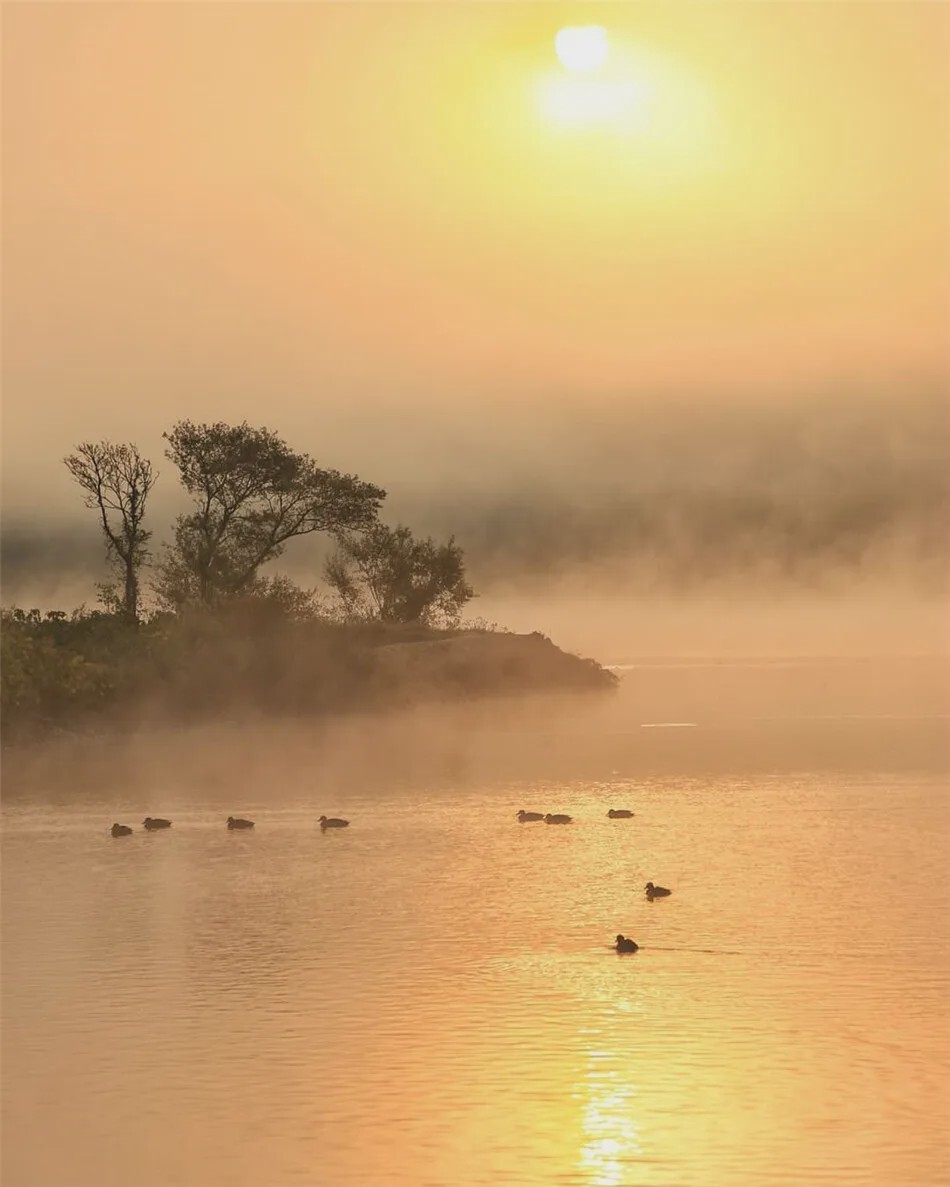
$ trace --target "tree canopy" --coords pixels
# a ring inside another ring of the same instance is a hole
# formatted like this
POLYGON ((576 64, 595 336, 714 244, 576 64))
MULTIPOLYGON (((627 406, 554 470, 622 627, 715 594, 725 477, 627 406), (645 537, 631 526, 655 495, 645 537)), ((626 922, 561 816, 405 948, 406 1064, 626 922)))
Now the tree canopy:
POLYGON ((377 522, 360 535, 348 534, 341 536, 338 550, 326 563, 325 578, 335 593, 344 616, 351 618, 375 618, 385 622, 451 625, 458 622, 462 608, 476 594, 465 579, 463 554, 453 537, 441 546, 430 538, 416 539, 407 526, 399 525, 394 529, 377 522))
POLYGON ((254 583, 261 566, 281 555, 289 539, 315 532, 340 534, 364 531, 374 525, 385 491, 351 475, 318 467, 309 455, 293 451, 279 436, 266 428, 253 428, 247 424, 198 424, 184 419, 163 436, 168 443, 166 455, 178 468, 183 486, 194 499, 194 510, 176 521, 173 544, 166 552, 157 588, 163 603, 176 607, 192 600, 210 605, 221 598, 246 592, 254 583))

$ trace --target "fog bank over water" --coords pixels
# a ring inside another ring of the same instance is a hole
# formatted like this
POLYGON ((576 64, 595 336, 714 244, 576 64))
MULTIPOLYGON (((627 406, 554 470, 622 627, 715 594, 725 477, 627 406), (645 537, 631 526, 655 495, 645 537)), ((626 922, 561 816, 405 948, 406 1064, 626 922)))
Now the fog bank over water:
MULTIPOLYGON (((904 397, 875 395, 732 400, 728 404, 669 398, 592 404, 585 410, 524 408, 490 420, 445 413, 396 432, 394 409, 362 422, 360 432, 336 418, 329 434, 307 426, 272 426, 326 465, 353 471, 388 488, 383 517, 442 538, 454 533, 463 547, 478 597, 469 612, 517 630, 543 629, 562 643, 606 658, 628 652, 816 653, 944 650, 947 634, 940 600, 947 590, 946 530, 950 517, 950 445, 946 400, 932 392, 904 397)), ((95 524, 61 466, 51 457, 43 462, 54 474, 46 500, 26 503, 8 486, 2 535, 3 601, 10 604, 68 607, 95 599, 94 583, 103 576, 103 552, 95 524)), ((157 545, 185 503, 159 436, 138 439, 162 472, 149 510, 157 545)), ((293 542, 276 566, 304 585, 318 585, 328 540, 310 537, 293 542)), ((90 437, 111 427, 90 424, 90 437)))
MULTIPOLYGON (((147 522, 159 546, 184 504, 161 437, 180 418, 266 425, 319 462, 385 487, 384 519, 461 544, 478 598, 470 612, 593 651, 807 648, 937 645, 936 599, 947 586, 950 237, 945 5, 691 6, 638 4, 601 10, 618 57, 655 76, 674 125, 658 122, 655 141, 632 128, 562 129, 543 116, 534 89, 554 66, 553 37, 563 14, 547 5, 388 5, 381 21, 374 5, 140 6, 14 5, 5 24, 4 285, 3 601, 65 608, 93 600, 104 562, 94 522, 60 461, 82 440, 134 441, 161 471, 147 522)), ((318 583, 327 541, 294 541, 278 566, 304 585, 318 583)))

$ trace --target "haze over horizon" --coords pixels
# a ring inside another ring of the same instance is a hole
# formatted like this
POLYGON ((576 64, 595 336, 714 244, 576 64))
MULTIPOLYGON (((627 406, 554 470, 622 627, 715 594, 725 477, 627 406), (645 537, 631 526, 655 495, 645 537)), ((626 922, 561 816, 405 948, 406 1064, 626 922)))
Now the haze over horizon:
MULTIPOLYGON (((81 439, 135 440, 162 470, 150 524, 160 539, 177 507, 174 476, 162 458, 161 432, 179 417, 265 423, 328 466, 354 472, 389 489, 384 515, 463 543, 486 612, 563 587, 571 604, 587 588, 634 600, 677 591, 715 599, 785 584, 802 595, 866 583, 929 599, 945 590, 950 354, 950 95, 946 75, 950 14, 940 5, 584 5, 583 20, 606 25, 619 63, 653 90, 649 118, 635 126, 565 127, 547 117, 537 98, 553 69, 553 31, 578 17, 571 5, 9 6, 4 13, 3 599, 89 595, 101 557, 94 526, 60 461, 81 439)), ((306 580, 319 571, 319 543, 298 541, 279 567, 306 580)))
POLYGON ((567 3, 7 0, 3 5, 2 513, 0 531, 3 1187, 427 1187, 620 1187, 947 1187, 947 1004, 950 999, 950 554, 950 3, 695 0, 567 3))

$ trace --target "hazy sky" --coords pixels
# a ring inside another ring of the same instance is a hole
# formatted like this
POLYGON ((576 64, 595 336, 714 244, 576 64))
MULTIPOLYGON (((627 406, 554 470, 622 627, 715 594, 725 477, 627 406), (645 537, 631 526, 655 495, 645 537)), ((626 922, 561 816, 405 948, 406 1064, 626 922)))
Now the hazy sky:
POLYGON ((264 422, 322 461, 398 489, 461 477, 469 482, 562 464, 582 426, 595 479, 598 423, 606 447, 627 415, 671 426, 670 393, 708 417, 738 399, 767 419, 772 408, 847 394, 899 406, 909 392, 939 392, 948 378, 950 267, 950 8, 944 4, 795 2, 755 4, 9 4, 4 7, 3 148, 4 512, 82 512, 59 459, 81 438, 132 439, 160 459, 160 432, 179 416, 264 422), (610 81, 633 85, 636 97, 621 115, 578 127, 551 114, 549 87, 575 86, 552 52, 558 27, 599 21, 611 35, 610 81))

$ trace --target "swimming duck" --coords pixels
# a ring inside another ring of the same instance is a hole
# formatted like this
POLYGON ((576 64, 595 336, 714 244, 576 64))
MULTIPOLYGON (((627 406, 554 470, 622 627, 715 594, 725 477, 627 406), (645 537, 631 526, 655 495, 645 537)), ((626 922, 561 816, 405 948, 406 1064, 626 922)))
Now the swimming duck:
POLYGON ((564 814, 553 814, 549 813, 544 816, 544 822, 548 824, 567 824, 572 822, 572 817, 564 814))
POLYGON ((151 830, 162 829, 171 827, 171 821, 166 819, 146 817, 143 823, 146 830, 151 830))
POLYGON ((645 889, 647 897, 650 898, 669 896, 672 892, 668 889, 660 886, 655 886, 651 881, 646 884, 645 889))
POLYGON ((344 828, 349 826, 349 821, 337 818, 328 818, 323 814, 319 819, 320 826, 323 831, 329 828, 344 828))
POLYGON ((247 829, 254 828, 254 822, 243 818, 236 818, 229 816, 227 819, 227 827, 229 830, 238 829, 247 829))
POLYGON ((111 835, 115 837, 131 835, 133 831, 131 827, 117 823, 113 823, 111 830, 111 835))
POLYGON ((633 953, 637 951, 639 946, 633 939, 626 937, 619 933, 616 937, 615 949, 619 953, 633 953))
POLYGON ((634 816, 633 811, 625 809, 610 809, 607 814, 608 818, 614 819, 625 818, 630 818, 634 816))
POLYGON ((544 814, 537 812, 530 812, 523 810, 519 810, 517 817, 520 822, 540 821, 544 820, 544 814))

